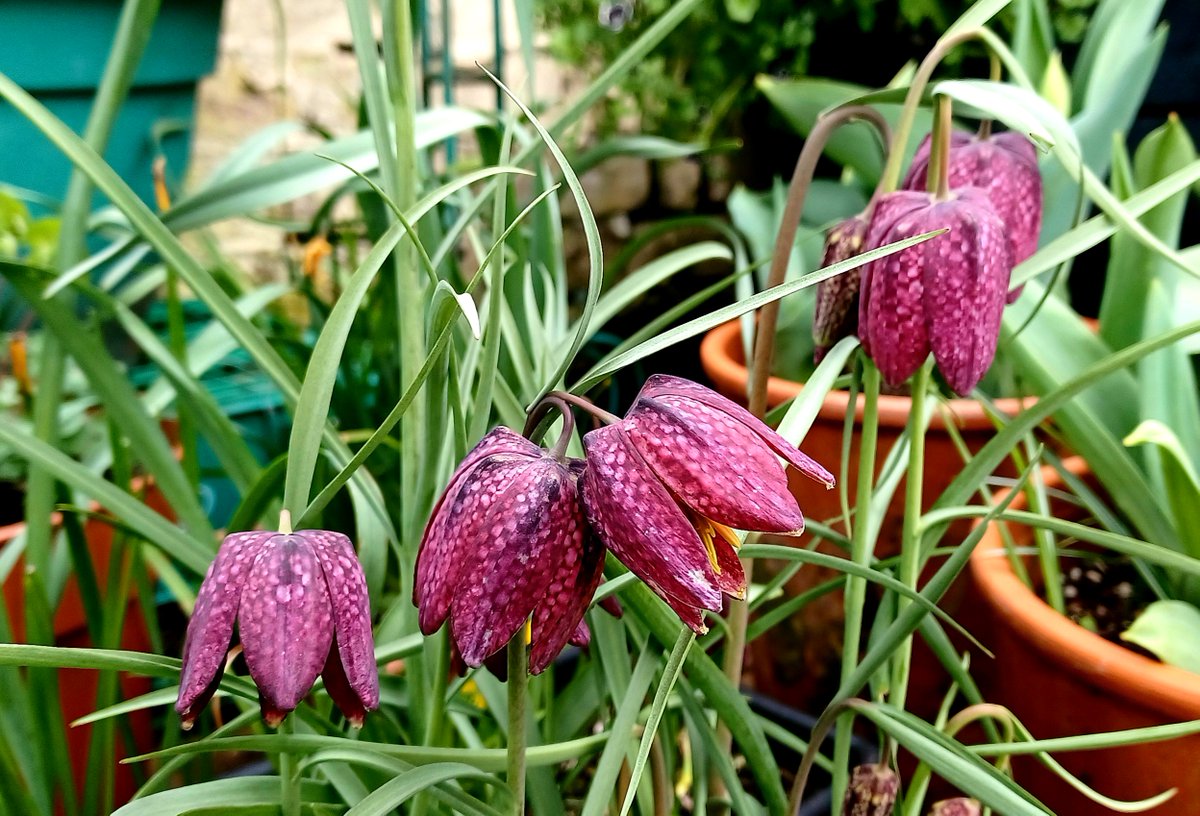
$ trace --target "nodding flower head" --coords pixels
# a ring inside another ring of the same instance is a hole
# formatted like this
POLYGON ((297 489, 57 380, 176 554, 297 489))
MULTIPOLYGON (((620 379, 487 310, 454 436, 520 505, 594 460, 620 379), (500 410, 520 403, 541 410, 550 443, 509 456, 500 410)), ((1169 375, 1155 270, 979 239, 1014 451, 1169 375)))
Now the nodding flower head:
MULTIPOLYGON (((813 335, 815 346, 815 359, 818 363, 836 342, 856 333, 861 269, 854 269, 817 283, 813 325, 813 335)), ((849 259, 863 253, 869 220, 865 212, 836 224, 827 234, 821 269, 849 259)))
MULTIPOLYGON (((977 136, 957 131, 952 134, 948 168, 948 181, 952 189, 970 186, 982 188, 1005 226, 1014 265, 1031 256, 1037 248, 1042 218, 1042 183, 1035 146, 1028 138, 1016 132, 1005 132, 983 136, 977 136)), ((927 136, 919 146, 903 185, 907 190, 922 190, 926 187, 931 153, 931 139, 927 136)), ((1015 289, 1007 296, 1010 303, 1019 295, 1020 289, 1015 289)))
POLYGON ((655 375, 648 380, 623 420, 588 433, 584 438, 587 464, 582 497, 589 521, 604 544, 669 605, 692 630, 704 632, 703 610, 720 611, 723 595, 743 598, 747 581, 737 557, 738 536, 730 529, 795 534, 803 530, 803 515, 789 490, 785 469, 788 465, 829 487, 834 483, 833 476, 740 406, 695 383, 673 376, 655 375))
POLYGON ((1013 264, 1004 226, 983 189, 967 187, 951 191, 945 200, 926 192, 902 191, 882 196, 876 203, 866 241, 867 250, 945 227, 950 231, 865 265, 859 295, 859 337, 888 384, 895 386, 905 381, 922 365, 931 351, 948 385, 958 394, 968 394, 992 363, 998 341, 1001 316, 1013 264))
POLYGON ((352 544, 346 536, 330 531, 303 530, 290 533, 259 531, 233 533, 225 538, 199 592, 187 633, 176 709, 186 729, 191 727, 199 711, 213 695, 221 679, 236 620, 249 673, 259 690, 263 717, 270 726, 277 726, 308 692, 319 675, 323 675, 327 692, 352 724, 361 726, 366 712, 379 706, 379 689, 366 584, 352 544))
POLYGON ((580 501, 578 483, 584 464, 547 451, 505 427, 489 432, 458 467, 433 511, 421 541, 414 591, 422 631, 429 635, 449 620, 452 644, 466 665, 476 667, 505 646, 532 615, 530 672, 540 673, 573 637, 576 642, 586 639, 586 628, 580 629, 583 616, 602 577, 603 547, 590 536, 580 501))

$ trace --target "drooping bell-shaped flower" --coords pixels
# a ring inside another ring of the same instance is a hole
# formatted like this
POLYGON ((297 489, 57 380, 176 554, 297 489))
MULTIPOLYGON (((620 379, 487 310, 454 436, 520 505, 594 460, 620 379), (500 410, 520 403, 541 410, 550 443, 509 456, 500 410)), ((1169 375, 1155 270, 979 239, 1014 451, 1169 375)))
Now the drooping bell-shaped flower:
POLYGON ((956 393, 965 395, 977 384, 992 362, 998 341, 1001 316, 1013 264, 1004 226, 983 189, 966 187, 950 191, 944 198, 930 192, 900 191, 882 196, 876 203, 866 243, 868 250, 938 229, 949 229, 945 233, 865 265, 859 295, 859 338, 889 385, 900 385, 921 367, 931 351, 945 380, 956 393))
POLYGON ((886 765, 875 764, 857 766, 852 770, 845 794, 842 811, 845 816, 889 816, 893 814, 899 788, 899 778, 896 772, 886 765))
POLYGON ((422 631, 430 635, 449 619, 451 640, 466 665, 476 667, 502 649, 532 615, 530 672, 541 673, 572 638, 583 640, 587 629, 580 631, 582 618, 602 577, 603 547, 590 535, 580 502, 578 482, 584 466, 581 460, 566 459, 547 451, 507 428, 499 427, 487 434, 460 464, 438 502, 425 529, 418 557, 414 595, 422 631))
POLYGON ((792 534, 802 531, 804 523, 800 508, 788 488, 786 465, 830 487, 835 483, 832 475, 739 405, 689 380, 656 374, 648 379, 623 420, 588 433, 583 439, 588 463, 582 493, 588 518, 601 541, 672 608, 691 629, 704 632, 703 610, 720 611, 723 595, 744 598, 747 581, 735 551, 739 539, 731 529, 792 534))
MULTIPOLYGON (((813 324, 814 356, 818 364, 831 347, 841 339, 855 334, 857 328, 858 302, 861 274, 861 269, 854 269, 817 283, 813 324)), ((863 213, 840 222, 827 232, 821 268, 825 268, 863 253, 869 222, 867 214, 863 213)))
MULTIPOLYGON (((972 186, 984 189, 997 214, 1005 225, 1014 265, 1031 256, 1037 248, 1042 218, 1042 181, 1035 147, 1031 141, 1019 133, 1009 131, 982 136, 956 131, 952 134, 948 168, 950 189, 972 186)), ((919 145, 903 185, 907 190, 924 190, 927 184, 931 151, 931 139, 928 135, 919 145)), ((1020 292, 1014 289, 1008 298, 1011 303, 1020 292)))
POLYGON ((227 535, 201 586, 186 637, 176 710, 187 729, 213 694, 222 675, 236 620, 248 670, 259 690, 263 719, 274 728, 307 694, 318 676, 324 676, 326 689, 346 718, 360 727, 366 712, 379 706, 379 688, 366 583, 353 547, 347 536, 331 531, 302 530, 294 532, 249 531, 227 535))
POLYGON ((982 813, 980 802, 974 799, 962 797, 938 801, 932 805, 928 816, 978 816, 982 813))

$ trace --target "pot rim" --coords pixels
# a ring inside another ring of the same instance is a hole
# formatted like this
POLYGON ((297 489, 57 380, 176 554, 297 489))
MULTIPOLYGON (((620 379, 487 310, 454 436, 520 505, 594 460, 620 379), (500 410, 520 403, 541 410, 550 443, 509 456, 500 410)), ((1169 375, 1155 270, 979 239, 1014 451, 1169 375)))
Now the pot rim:
MULTIPOLYGON (((1004 554, 999 522, 992 521, 971 556, 969 568, 983 598, 1021 641, 1035 649, 1049 662, 1069 669, 1090 683, 1154 711, 1179 720, 1200 719, 1200 675, 1162 663, 1110 642, 1056 612, 1016 576, 1004 554)), ((1064 466, 1074 475, 1083 476, 1091 472, 1083 457, 1075 456, 1063 461, 1064 466)), ((1042 474, 1048 488, 1063 487, 1063 480, 1052 466, 1043 466, 1042 474)), ((1010 524, 1010 532, 1019 539, 1033 535, 1029 527, 1010 524)), ((1012 501, 1011 509, 1021 509, 1025 504, 1024 494, 1012 501)), ((996 501, 1007 495, 1007 491, 997 492, 996 501)))
MULTIPOLYGON (((740 322, 735 319, 715 327, 705 334, 700 350, 702 365, 706 373, 726 395, 745 395, 749 374, 740 345, 740 322)), ((948 416, 953 416, 957 429, 994 431, 995 425, 988 413, 977 399, 955 398, 943 402, 948 410, 932 412, 930 425, 932 429, 945 430, 948 416)), ((906 396, 881 394, 878 401, 879 422, 884 427, 903 428, 907 423, 911 408, 911 398, 906 396)), ((768 406, 774 407, 800 394, 805 384, 772 375, 768 381, 768 406)), ((849 403, 849 391, 833 390, 826 395, 817 415, 827 419, 839 419, 845 416, 849 403)), ((1037 401, 1035 396, 1019 398, 1000 398, 993 401, 995 409, 1008 416, 1014 416, 1037 401)), ((864 397, 859 393, 856 403, 856 417, 861 419, 864 411, 864 397)))

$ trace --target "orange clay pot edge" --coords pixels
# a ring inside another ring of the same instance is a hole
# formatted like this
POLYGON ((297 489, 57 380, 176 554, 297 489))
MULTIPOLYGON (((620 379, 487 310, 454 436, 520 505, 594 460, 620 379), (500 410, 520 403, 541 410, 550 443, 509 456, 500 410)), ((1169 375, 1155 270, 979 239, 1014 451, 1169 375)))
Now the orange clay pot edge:
MULTIPOLYGON (((700 352, 703 369, 725 395, 745 394, 750 376, 742 355, 739 321, 733 320, 708 331, 702 342, 700 352)), ((947 403, 959 429, 993 429, 994 425, 980 404, 972 399, 952 399, 947 403)), ((885 427, 903 428, 907 421, 911 406, 910 397, 881 394, 878 405, 879 421, 885 427)), ((776 406, 800 394, 804 383, 771 376, 768 382, 768 405, 776 406)), ((844 418, 849 400, 849 392, 842 390, 828 392, 818 413, 823 418, 844 418)), ((996 408, 1012 417, 1036 401, 1030 398, 1004 398, 995 400, 996 408)), ((946 427, 945 411, 936 411, 931 418, 931 428, 942 429, 946 427)), ((856 415, 861 418, 863 411, 863 399, 860 394, 856 404, 856 415)))
MULTIPOLYGON (((1016 576, 1005 557, 998 523, 991 523, 970 560, 970 570, 982 596, 1003 620, 1003 624, 1046 659, 1121 697, 1180 720, 1200 719, 1200 676, 1156 661, 1114 644, 1074 623, 1051 608, 1016 576)), ((1082 457, 1072 457, 1063 463, 1073 474, 1082 475, 1089 469, 1082 457)), ((1055 470, 1049 467, 1043 470, 1047 487, 1062 487, 1062 482, 1055 470)), ((1021 509, 1026 502, 1022 494, 1013 501, 1011 509, 1021 509)), ((1013 525, 1012 530, 1017 537, 1029 529, 1013 525)))

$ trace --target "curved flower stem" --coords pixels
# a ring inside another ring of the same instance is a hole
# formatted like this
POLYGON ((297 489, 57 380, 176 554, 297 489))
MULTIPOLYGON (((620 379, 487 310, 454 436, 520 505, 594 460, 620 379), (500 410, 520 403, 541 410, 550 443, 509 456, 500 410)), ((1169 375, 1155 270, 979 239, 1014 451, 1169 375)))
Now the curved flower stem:
MULTIPOLYGON (((927 360, 918 370, 911 380, 911 402, 908 430, 910 448, 906 484, 899 571, 899 578, 906 587, 917 588, 921 566, 921 517, 923 510, 923 476, 924 472, 926 400, 931 380, 932 360, 927 360)), ((902 641, 893 657, 892 672, 889 701, 899 710, 904 710, 911 660, 913 639, 911 634, 902 641)), ((910 605, 910 599, 897 595, 897 617, 910 605)))
POLYGON ((507 682, 508 698, 507 781, 512 795, 514 816, 524 816, 525 792, 526 736, 525 719, 528 673, 527 631, 529 625, 527 621, 509 643, 507 649, 508 678, 507 682))
POLYGON ((563 391, 552 391, 547 396, 556 398, 570 404, 581 408, 606 424, 615 424, 620 422, 621 418, 600 408, 585 398, 563 391))
MULTIPOLYGON (((877 128, 885 146, 890 142, 890 129, 885 119, 874 109, 866 106, 846 106, 832 111, 818 119, 804 144, 796 163, 774 249, 766 287, 772 288, 784 283, 788 263, 815 168, 829 138, 837 128, 852 121, 862 120, 877 128)), ((780 306, 777 300, 762 307, 759 313, 754 342, 750 392, 748 396, 748 408, 755 416, 762 418, 766 409, 768 381, 773 360, 777 319, 780 306)))
POLYGON ((906 145, 913 126, 922 95, 935 69, 950 51, 964 42, 974 39, 987 39, 984 35, 985 29, 976 28, 966 30, 939 40, 924 58, 914 74, 890 145, 886 164, 875 195, 896 191, 899 182, 906 145))
MULTIPOLYGON (((789 797, 788 814, 794 814, 798 812, 806 786, 809 774, 826 736, 837 720, 845 714, 852 714, 853 709, 870 704, 858 698, 850 698, 832 702, 821 715, 813 727, 808 744, 795 777, 789 797)), ((834 795, 834 803, 841 803, 841 796, 835 788, 834 795)))
MULTIPOLYGON (((862 424, 855 500, 856 516, 851 543, 850 556, 854 563, 869 567, 873 554, 875 541, 871 534, 871 508, 878 436, 878 400, 881 384, 881 374, 873 362, 863 354, 864 374, 863 379, 864 411, 862 424)), ((844 595, 844 637, 842 655, 841 678, 843 686, 854 672, 857 665, 867 587, 865 579, 848 575, 844 595)), ((853 719, 853 714, 848 712, 839 719, 837 732, 835 736, 833 785, 834 803, 841 803, 847 783, 853 719)))
MULTIPOLYGON (((282 751, 279 756, 280 798, 281 811, 284 816, 300 816, 301 810, 301 799, 299 785, 299 776, 295 758, 290 752, 282 751)), ((294 732, 294 715, 289 715, 281 722, 278 729, 278 734, 282 736, 291 736, 294 732)))
POLYGON ((552 451, 553 455, 560 460, 565 457, 565 453, 575 429, 575 420, 569 403, 561 397, 560 392, 552 392, 538 402, 528 416, 523 434, 527 438, 532 439, 546 415, 552 408, 558 411, 563 421, 563 427, 559 437, 552 451))
MULTIPOLYGON (((1015 729, 1013 715, 1007 708, 996 704, 982 703, 965 708, 948 721, 942 730, 948 737, 954 737, 965 727, 971 723, 986 719, 999 721, 1004 727, 1003 741, 1010 743, 1015 740, 1015 729)), ((903 816, 920 816, 925 791, 932 773, 931 769, 926 763, 920 762, 912 773, 907 790, 903 816)), ((1001 754, 996 763, 996 768, 1002 772, 1007 771, 1011 760, 1010 756, 1001 754)))

